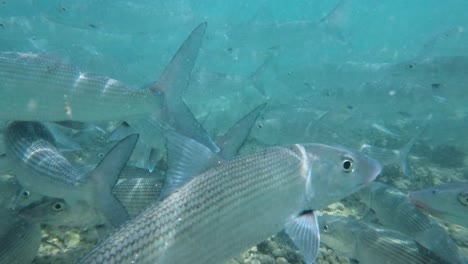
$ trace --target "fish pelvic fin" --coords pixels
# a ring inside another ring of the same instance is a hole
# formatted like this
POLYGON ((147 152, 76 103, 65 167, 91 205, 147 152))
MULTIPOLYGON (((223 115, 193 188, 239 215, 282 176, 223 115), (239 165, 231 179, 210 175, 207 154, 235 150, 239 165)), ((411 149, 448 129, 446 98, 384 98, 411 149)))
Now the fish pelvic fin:
POLYGON ((115 227, 120 225, 129 219, 128 213, 116 197, 112 193, 112 189, 117 182, 121 172, 133 151, 139 136, 137 134, 133 134, 124 138, 115 145, 107 154, 90 174, 90 177, 94 182, 96 186, 95 197, 97 206, 107 220, 115 227))

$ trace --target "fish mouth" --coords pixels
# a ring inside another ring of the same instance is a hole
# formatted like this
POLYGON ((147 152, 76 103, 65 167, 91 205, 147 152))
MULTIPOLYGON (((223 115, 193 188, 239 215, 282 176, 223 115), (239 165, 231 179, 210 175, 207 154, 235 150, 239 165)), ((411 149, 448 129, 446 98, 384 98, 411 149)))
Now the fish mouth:
POLYGON ((433 216, 435 216, 439 218, 444 218, 444 213, 441 211, 437 210, 422 202, 416 199, 410 194, 408 194, 407 197, 411 203, 415 205, 416 207, 429 214, 433 216))

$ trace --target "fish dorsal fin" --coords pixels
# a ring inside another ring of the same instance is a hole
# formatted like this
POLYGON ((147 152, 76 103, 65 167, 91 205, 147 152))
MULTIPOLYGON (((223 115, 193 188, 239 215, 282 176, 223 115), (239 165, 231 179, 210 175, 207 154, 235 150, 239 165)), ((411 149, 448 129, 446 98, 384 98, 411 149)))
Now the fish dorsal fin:
POLYGON ((168 169, 166 173, 166 181, 160 196, 160 200, 162 200, 195 177, 210 168, 221 162, 221 159, 207 147, 192 139, 186 137, 174 131, 165 131, 168 165, 168 169))
POLYGON ((255 123, 258 117, 265 107, 267 103, 263 103, 255 108, 241 119, 234 124, 224 135, 224 136, 217 140, 217 144, 221 150, 220 154, 222 158, 228 159, 234 157, 242 146, 250 133, 251 129, 255 123))
POLYGON ((117 182, 120 174, 129 158, 132 153, 138 139, 138 134, 133 134, 119 141, 107 154, 90 174, 90 178, 94 181, 96 190, 96 202, 99 209, 110 223, 115 227, 119 226, 124 222, 129 219, 129 215, 125 209, 111 192, 112 189, 117 182))
POLYGON ((302 212, 298 215, 289 220, 285 225, 285 231, 294 243, 301 253, 305 260, 309 264, 313 263, 317 257, 319 252, 320 240, 320 236, 317 218, 315 214, 312 210, 307 210, 302 212))

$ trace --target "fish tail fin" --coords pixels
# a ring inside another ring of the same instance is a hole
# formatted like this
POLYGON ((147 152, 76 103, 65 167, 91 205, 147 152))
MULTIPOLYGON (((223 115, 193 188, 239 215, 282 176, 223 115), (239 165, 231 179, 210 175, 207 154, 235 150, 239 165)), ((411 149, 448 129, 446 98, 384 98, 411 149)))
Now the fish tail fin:
POLYGON ((92 178, 96 185, 96 201, 98 209, 102 212, 106 219, 115 227, 119 226, 124 222, 129 219, 129 215, 118 199, 112 194, 112 189, 117 182, 120 174, 126 163, 132 153, 139 136, 137 134, 133 134, 124 138, 115 145, 107 154, 91 173, 90 177, 92 178))
POLYGON ((183 100, 183 95, 189 83, 190 77, 206 31, 207 23, 205 22, 196 27, 191 33, 180 47, 168 65, 167 65, 159 79, 150 88, 158 97, 162 97, 162 112, 158 113, 157 118, 177 131, 206 145, 213 149, 217 149, 214 143, 190 110, 183 100))

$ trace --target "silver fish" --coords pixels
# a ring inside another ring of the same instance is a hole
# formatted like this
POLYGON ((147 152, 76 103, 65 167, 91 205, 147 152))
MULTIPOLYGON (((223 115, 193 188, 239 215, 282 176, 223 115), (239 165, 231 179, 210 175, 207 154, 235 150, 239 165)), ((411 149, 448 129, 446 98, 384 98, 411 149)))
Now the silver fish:
POLYGON ((84 201, 79 201, 72 204, 63 199, 42 196, 42 198, 25 206, 18 210, 19 215, 32 221, 39 224, 46 224, 52 226, 62 226, 84 228, 96 227, 105 225, 107 223, 105 218, 103 218, 98 210, 94 205, 84 201))
MULTIPOLYGON (((53 226, 61 226, 87 228, 100 226, 101 227, 106 224, 105 219, 102 218, 96 208, 84 201, 74 204, 70 204, 66 201, 60 198, 49 197, 40 195, 25 189, 16 190, 16 196, 14 200, 14 209, 19 211, 20 215, 37 223, 53 226)), ((127 211, 132 218, 139 214, 151 204, 157 201, 159 197, 165 178, 156 172, 150 173, 146 170, 133 167, 125 167, 121 174, 117 184, 113 187, 112 192, 127 211)))
POLYGON ((9 212, 4 211, 0 213, 0 262, 2 263, 25 264, 32 263, 38 252, 41 240, 41 233, 39 225, 27 219, 19 217, 9 212))
POLYGON ((187 136, 194 138, 215 150, 215 146, 183 101, 182 94, 187 86, 193 66, 203 39, 207 24, 203 23, 194 29, 167 66, 158 80, 145 89, 130 86, 114 79, 82 71, 74 66, 70 65, 35 54, 30 54, 11 52, 0 53, 0 98, 10 98, 0 105, 0 120, 45 121, 126 121, 134 127, 146 142, 153 145, 154 135, 163 123, 172 127, 187 136))
POLYGON ((466 227, 468 227, 468 182, 461 182, 459 183, 449 183, 409 193, 409 199, 419 208, 437 218, 466 227))
POLYGON ((457 245, 447 233, 444 228, 431 218, 417 209, 409 200, 407 195, 397 189, 382 183, 372 182, 369 186, 357 193, 360 200, 369 206, 375 214, 379 222, 385 227, 402 233, 410 237, 425 247, 432 251, 441 258, 446 260, 451 263, 463 263, 459 253, 457 245))
POLYGON ((356 191, 374 179, 382 169, 378 162, 348 149, 317 144, 294 145, 282 147, 272 147, 260 152, 234 158, 227 161, 219 161, 217 166, 193 177, 193 168, 200 160, 210 160, 209 150, 197 142, 175 135, 168 135, 169 175, 181 179, 184 175, 192 179, 159 203, 155 203, 137 217, 124 226, 82 259, 78 263, 192 263, 219 263, 279 232, 283 227, 299 248, 308 262, 313 262, 318 253, 318 227, 311 209, 318 208, 340 199, 356 191), (169 159, 179 156, 177 162, 169 159))
POLYGON ((128 214, 111 192, 112 188, 118 180, 118 176, 132 152, 137 140, 138 136, 134 135, 127 137, 115 145, 91 173, 84 173, 75 168, 55 147, 53 135, 39 122, 24 122, 18 121, 10 124, 5 131, 5 140, 8 152, 8 156, 16 166, 17 172, 17 179, 24 188, 37 194, 64 199, 72 206, 82 201, 90 205, 95 205, 103 214, 112 225, 117 226, 128 218, 128 214))
POLYGON ((377 263, 396 264, 449 264, 450 262, 445 261, 404 234, 392 230, 377 228, 364 222, 347 217, 343 217, 328 215, 324 215, 319 218, 322 239, 322 243, 331 248, 337 253, 356 260, 361 264, 373 264, 377 263))

